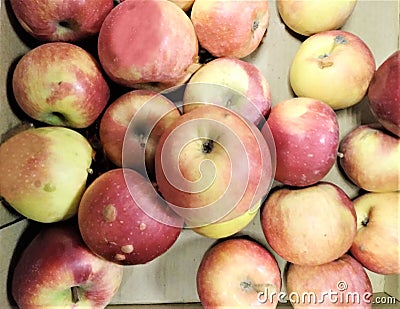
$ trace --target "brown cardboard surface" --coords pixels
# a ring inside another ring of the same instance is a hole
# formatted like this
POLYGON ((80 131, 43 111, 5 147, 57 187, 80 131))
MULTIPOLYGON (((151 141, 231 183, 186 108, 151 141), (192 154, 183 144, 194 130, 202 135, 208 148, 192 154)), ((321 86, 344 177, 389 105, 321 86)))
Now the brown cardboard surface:
MULTIPOLYGON (((126 267, 122 286, 112 302, 117 308, 162 308, 159 304, 172 303, 169 308, 200 308, 195 285, 195 273, 203 254, 214 241, 198 235, 188 230, 184 230, 175 245, 161 257, 145 265, 126 267), (137 306, 117 306, 119 304, 137 304, 137 306), (185 302, 190 304, 176 305, 185 302), (154 305, 142 306, 149 303, 154 305)), ((287 78, 290 62, 302 40, 288 31, 278 16, 275 1, 270 1, 271 14, 270 25, 266 36, 258 50, 245 59, 258 67, 268 79, 272 92, 273 105, 293 96, 287 78)), ((343 28, 358 35, 368 44, 373 53, 378 66, 386 57, 399 48, 399 0, 378 1, 359 0, 353 14, 343 28)), ((16 115, 21 115, 14 103, 10 89, 10 77, 16 62, 32 45, 16 23, 10 9, 9 0, 0 0, 0 36, 1 40, 0 55, 0 135, 21 121, 16 115)), ((35 226, 28 225, 26 220, 18 221, 19 215, 7 208, 0 206, 0 241, 1 245, 0 260, 0 307, 9 308, 8 286, 9 276, 18 254, 26 241, 35 230, 35 226), (19 239, 23 235, 23 242, 19 239)), ((337 111, 341 138, 358 124, 374 121, 364 100, 350 109, 337 111)), ((399 276, 383 276, 368 272, 372 282, 375 294, 385 292, 400 299, 399 276)), ((342 175, 336 164, 324 180, 335 182, 351 197, 358 195, 358 189, 342 175)), ((254 238, 267 245, 261 232, 258 215, 254 220, 241 232, 254 238)), ((286 263, 280 257, 276 256, 282 271, 286 263)))

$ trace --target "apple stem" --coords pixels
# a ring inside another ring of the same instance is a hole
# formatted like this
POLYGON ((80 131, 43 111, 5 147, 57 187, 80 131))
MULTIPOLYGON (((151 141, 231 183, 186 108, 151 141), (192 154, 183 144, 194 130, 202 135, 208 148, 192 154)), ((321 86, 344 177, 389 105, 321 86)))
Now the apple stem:
POLYGON ((71 286, 71 290, 72 300, 74 304, 75 304, 79 302, 79 293, 78 293, 79 291, 77 286, 73 286, 72 288, 71 286))

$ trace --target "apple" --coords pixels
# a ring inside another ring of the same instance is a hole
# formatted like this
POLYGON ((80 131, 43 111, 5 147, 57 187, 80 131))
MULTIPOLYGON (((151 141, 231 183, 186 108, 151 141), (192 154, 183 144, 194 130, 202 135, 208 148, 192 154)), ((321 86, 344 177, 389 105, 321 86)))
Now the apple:
POLYGON ((339 128, 336 115, 332 108, 321 101, 315 99, 300 97, 282 101, 272 107, 271 112, 265 124, 269 126, 263 130, 270 130, 273 136, 276 148, 276 168, 275 179, 284 184, 295 186, 305 186, 315 184, 329 173, 336 161, 339 142, 339 128))
POLYGON ((26 53, 18 62, 12 77, 13 92, 17 103, 26 114, 36 120, 52 125, 76 128, 85 128, 92 124, 99 116, 107 104, 110 94, 109 88, 96 61, 88 52, 74 44, 62 42, 51 42, 39 46, 26 53))
POLYGON ((315 307, 338 308, 350 307, 362 309, 371 308, 373 300, 372 285, 368 276, 361 264, 349 255, 346 254, 331 262, 321 265, 313 266, 309 266, 290 264, 287 270, 286 279, 286 286, 288 296, 293 308, 315 307))
POLYGON ((302 42, 295 55, 290 66, 289 79, 291 87, 297 96, 309 97, 321 100, 336 110, 345 108, 358 104, 366 94, 369 84, 374 74, 376 68, 374 56, 369 48, 361 38, 352 33, 341 30, 330 30, 317 33, 311 36, 302 42))
POLYGON ((203 236, 216 239, 225 238, 231 236, 245 228, 256 216, 261 205, 261 201, 257 203, 247 211, 241 215, 237 216, 237 217, 227 221, 212 223, 202 226, 192 228, 193 231, 203 236))
POLYGON ((199 227, 214 223, 231 220, 246 212, 268 193, 272 183, 274 168, 268 143, 254 124, 231 110, 221 106, 208 104, 199 107, 183 115, 166 130, 161 137, 156 150, 155 161, 156 179, 160 193, 174 210, 184 219, 188 227, 199 227))
POLYGON ((17 19, 26 32, 41 41, 65 41, 74 42, 89 38, 97 34, 106 16, 114 6, 113 0, 82 0, 78 1, 62 0, 10 0, 12 9, 17 19))
POLYGON ((400 192, 389 192, 385 193, 367 193, 358 197, 353 201, 357 216, 357 224, 358 230, 351 249, 352 255, 366 268, 376 273, 388 275, 391 274, 400 274, 400 235, 399 231, 400 207, 400 192))
POLYGON ((277 262, 271 253, 262 245, 250 238, 243 238, 236 238, 226 239, 215 244, 205 253, 198 268, 196 278, 197 292, 202 305, 205 308, 239 307, 244 308, 261 305, 271 308, 276 308, 278 303, 276 297, 274 301, 262 303, 260 301, 262 293, 280 293, 281 285, 281 275, 277 262))
POLYGON ((62 127, 43 127, 27 129, 18 133, 0 145, 0 195, 18 212, 30 219, 41 222, 49 223, 68 219, 76 214, 80 199, 86 187, 86 183, 92 160, 93 150, 86 138, 76 131, 62 127))
POLYGON ((334 30, 343 26, 352 13, 356 5, 357 1, 355 0, 343 0, 339 1, 335 0, 322 1, 316 0, 278 0, 277 5, 278 11, 284 23, 292 30, 302 35, 309 36, 323 31, 334 30))
POLYGON ((183 109, 184 113, 188 112, 200 104, 215 104, 224 106, 233 110, 257 125, 268 116, 271 106, 271 91, 267 79, 255 65, 236 58, 222 57, 208 62, 192 75, 185 89, 183 100, 183 109))
POLYGON ((196 32, 200 45, 215 57, 228 57, 243 58, 255 51, 260 44, 268 28, 270 15, 269 5, 267 0, 251 1, 226 1, 218 0, 214 1, 206 0, 197 0, 193 3, 190 16, 196 32))
POLYGON ((340 165, 346 176, 357 186, 367 191, 376 192, 383 192, 400 191, 400 138, 389 133, 378 125, 372 124, 365 125, 360 125, 348 133, 342 140, 339 147, 340 165))
POLYGON ((24 250, 12 274, 12 295, 19 308, 105 308, 119 289, 122 280, 123 270, 121 266, 102 259, 91 252, 83 242, 76 226, 69 222, 61 224, 55 224, 43 227, 40 231, 24 250))
POLYGON ((149 90, 134 90, 124 94, 118 98, 108 106, 101 119, 99 133, 101 143, 106 156, 118 167, 125 167, 135 169, 144 175, 148 174, 150 178, 154 178, 154 159, 156 146, 162 133, 181 115, 175 104, 163 95, 149 90))
POLYGON ((81 234, 86 245, 94 252, 105 259, 118 264, 127 265, 144 264, 157 258, 169 249, 176 241, 182 229, 182 220, 173 213, 157 193, 150 182, 137 172, 130 169, 117 168, 108 171, 96 178, 86 190, 80 202, 78 214, 78 221, 81 234))
POLYGON ((192 24, 185 12, 172 2, 165 0, 138 0, 136 1, 125 1, 117 5, 106 17, 100 31, 98 41, 98 52, 100 61, 105 71, 114 82, 132 88, 150 88, 154 90, 166 89, 186 82, 194 71, 200 66, 198 62, 198 41, 192 24))
POLYGON ((356 215, 352 201, 343 190, 333 183, 322 182, 305 188, 297 188, 281 187, 272 192, 267 198, 261 212, 261 222, 262 230, 267 241, 273 250, 284 259, 292 263, 300 265, 318 265, 330 262, 340 257, 349 250, 356 234, 356 215))
POLYGON ((380 65, 375 73, 373 78, 370 83, 368 91, 369 106, 372 112, 380 123, 388 130, 399 137, 400 137, 400 89, 399 85, 400 75, 400 50, 398 50, 391 55, 380 65))

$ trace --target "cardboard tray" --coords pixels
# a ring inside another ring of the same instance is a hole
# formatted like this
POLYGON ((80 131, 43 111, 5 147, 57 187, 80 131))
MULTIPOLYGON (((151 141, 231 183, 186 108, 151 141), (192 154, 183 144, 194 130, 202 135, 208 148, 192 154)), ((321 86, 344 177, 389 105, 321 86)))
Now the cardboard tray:
MULTIPOLYGON (((215 241, 201 236, 189 230, 184 230, 172 248, 160 257, 145 265, 126 266, 122 285, 109 307, 120 305, 126 308, 144 307, 145 303, 151 308, 162 308, 166 306, 176 308, 201 308, 196 291, 195 278, 197 268, 204 253, 215 241)), ((290 88, 288 77, 289 66, 294 55, 301 42, 301 38, 286 29, 278 14, 275 1, 270 0, 271 19, 267 33, 260 47, 252 54, 245 59, 258 67, 268 79, 272 92, 273 104, 294 96, 290 88)), ((376 1, 359 0, 352 15, 343 28, 361 37, 370 48, 373 53, 378 67, 391 53, 400 48, 399 37, 400 33, 399 26, 400 0, 376 1)), ((35 42, 27 36, 16 21, 11 10, 9 0, 0 0, 0 36, 1 40, 0 51, 0 136, 24 120, 23 114, 16 108, 10 84, 12 73, 17 62, 23 54, 35 46, 35 42)), ((21 217, 11 209, 5 206, 0 208, 0 308, 15 307, 9 292, 10 278, 18 256, 21 251, 34 234, 38 225, 21 217)), ((366 99, 351 108, 337 111, 340 129, 340 138, 360 124, 375 121, 368 109, 366 99)), ((367 271, 372 283, 376 299, 391 301, 390 296, 400 299, 400 276, 383 276, 367 271)), ((336 164, 324 180, 336 183, 352 198, 357 196, 358 188, 344 178, 336 164)), ((258 215, 241 233, 250 236, 266 245, 267 244, 262 234, 258 215)), ((276 255, 280 268, 284 269, 286 262, 276 255)), ((377 305, 373 306, 388 308, 390 305, 377 305)), ((284 308, 290 304, 279 304, 284 308)))

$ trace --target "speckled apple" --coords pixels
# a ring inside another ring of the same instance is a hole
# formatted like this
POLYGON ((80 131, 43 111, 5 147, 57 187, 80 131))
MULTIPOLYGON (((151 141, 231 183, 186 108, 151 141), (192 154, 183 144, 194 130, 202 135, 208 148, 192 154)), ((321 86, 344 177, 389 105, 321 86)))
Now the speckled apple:
POLYGON ((282 187, 272 192, 268 197, 261 211, 261 226, 267 241, 273 250, 285 260, 298 265, 319 265, 330 262, 340 257, 350 249, 356 234, 356 214, 353 203, 343 190, 333 183, 322 182, 305 188, 282 187))
POLYGON ((93 254, 83 242, 76 224, 68 223, 59 223, 42 227, 38 235, 25 248, 12 273, 12 282, 11 289, 13 297, 20 309, 37 308, 105 308, 117 292, 122 281, 123 269, 120 265, 107 261, 93 254))
POLYGON ((10 0, 13 11, 21 25, 30 35, 41 41, 63 41, 74 42, 89 38, 97 34, 105 18, 114 6, 113 0, 82 0, 78 1, 62 0, 10 0))
POLYGON ((208 62, 192 75, 185 89, 183 100, 183 109, 184 113, 188 112, 201 104, 216 104, 224 106, 233 110, 237 113, 251 121, 257 125, 268 116, 271 106, 271 91, 267 79, 257 67, 250 63, 239 59, 228 57, 221 57, 208 62))
POLYGON ((383 193, 366 193, 358 197, 353 201, 357 216, 357 233, 350 251, 355 258, 366 268, 376 273, 388 275, 393 274, 400 274, 400 265, 399 261, 400 251, 400 229, 399 225, 400 215, 400 192, 387 192, 383 193))
POLYGON ((105 19, 100 31, 98 41, 98 52, 100 61, 105 71, 114 82, 131 88, 150 88, 154 90, 164 89, 184 83, 199 66, 198 61, 198 41, 193 25, 185 12, 172 2, 165 0, 140 0, 136 1, 125 1, 116 6, 105 19))
POLYGON ((367 309, 371 308, 373 301, 373 294, 371 282, 365 270, 360 263, 348 254, 344 255, 332 262, 316 266, 305 266, 290 264, 287 270, 286 283, 287 291, 287 295, 291 295, 290 301, 293 308, 341 308, 350 308, 367 309))
POLYGON ((248 1, 223 1, 195 0, 191 10, 191 17, 200 45, 210 53, 216 57, 228 57, 243 58, 255 51, 260 44, 266 32, 269 25, 270 12, 268 0, 248 1))
POLYGON ((180 234, 182 227, 182 220, 174 214, 156 192, 151 183, 135 170, 116 168, 108 171, 98 177, 86 190, 79 205, 78 218, 79 228, 83 239, 87 246, 94 252, 107 260, 124 265, 131 265, 144 264, 153 260, 167 251, 175 242, 180 234))
POLYGON ((314 184, 323 179, 332 168, 336 161, 339 142, 339 129, 336 115, 332 108, 319 100, 308 98, 293 98, 278 103, 273 106, 266 123, 272 134, 275 142, 276 152, 276 168, 275 179, 281 183, 293 186, 305 186, 314 184))
POLYGON ((134 90, 124 94, 111 103, 102 116, 100 124, 99 133, 101 143, 106 156, 118 167, 125 167, 134 169, 154 180, 155 175, 154 168, 154 162, 155 150, 161 135, 176 119, 180 117, 180 113, 174 103, 161 94, 148 90, 134 90))
POLYGON ((340 164, 345 174, 357 186, 367 191, 376 192, 388 192, 400 190, 400 138, 391 134, 379 125, 370 124, 368 125, 361 125, 355 128, 346 135, 342 140, 339 147, 340 159, 340 164))
POLYGON ((94 123, 105 107, 110 96, 109 87, 103 76, 100 68, 94 57, 82 48, 74 44, 59 42, 53 42, 40 45, 26 53, 18 62, 13 74, 12 81, 13 93, 18 104, 25 113, 32 118, 50 125, 66 126, 73 128, 85 128, 94 123))
POLYGON ((86 187, 86 183, 92 162, 93 150, 87 139, 76 131, 62 127, 43 127, 28 129, 17 134, 2 143, 0 147, 0 195, 17 211, 28 218, 40 222, 49 223, 68 219, 76 214, 80 199, 86 187))

